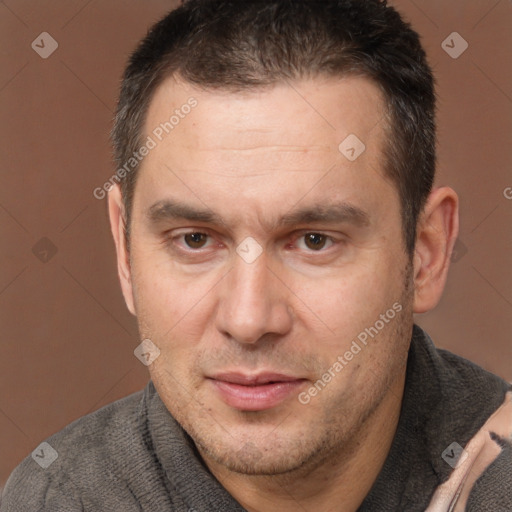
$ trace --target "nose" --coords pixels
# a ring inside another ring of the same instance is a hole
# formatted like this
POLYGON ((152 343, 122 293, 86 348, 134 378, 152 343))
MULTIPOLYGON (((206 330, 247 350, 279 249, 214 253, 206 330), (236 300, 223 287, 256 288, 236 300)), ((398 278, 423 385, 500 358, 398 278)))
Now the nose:
POLYGON ((266 335, 285 335, 292 328, 292 317, 289 305, 289 291, 286 287, 276 276, 275 272, 269 268, 265 252, 254 261, 248 263, 236 255, 234 266, 223 281, 217 313, 217 329, 224 335, 242 344, 253 344, 266 335))

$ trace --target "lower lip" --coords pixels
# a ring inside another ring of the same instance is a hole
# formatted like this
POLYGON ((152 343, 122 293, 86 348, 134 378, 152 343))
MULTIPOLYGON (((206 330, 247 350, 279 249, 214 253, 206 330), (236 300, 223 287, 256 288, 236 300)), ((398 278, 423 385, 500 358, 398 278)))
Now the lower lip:
POLYGON ((297 393, 298 389, 304 384, 304 380, 299 380, 271 383, 252 386, 243 385, 212 379, 212 381, 225 403, 234 408, 247 411, 259 411, 269 409, 278 405, 293 393, 297 393))

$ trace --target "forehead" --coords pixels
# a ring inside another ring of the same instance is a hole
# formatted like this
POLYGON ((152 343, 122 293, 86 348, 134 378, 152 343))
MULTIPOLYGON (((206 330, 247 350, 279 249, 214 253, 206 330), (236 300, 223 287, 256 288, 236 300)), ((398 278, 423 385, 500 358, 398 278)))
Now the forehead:
POLYGON ((266 142, 278 133, 282 142, 294 147, 321 146, 337 149, 340 138, 356 131, 362 139, 368 135, 383 116, 384 110, 383 96, 377 86, 367 78, 346 76, 335 78, 319 77, 311 79, 259 87, 237 92, 221 89, 201 89, 189 83, 169 78, 157 89, 149 107, 145 125, 146 134, 153 133, 161 124, 172 120, 172 137, 176 144, 183 143, 183 139, 193 135, 198 150, 224 145, 230 148, 234 132, 241 137, 236 142, 239 149, 250 149, 259 141, 266 142), (183 116, 190 110, 187 105, 192 97, 198 102, 190 114, 192 121, 184 122, 183 116), (247 140, 242 139, 244 132, 248 136, 247 140))
POLYGON ((337 195, 377 197, 386 181, 382 167, 382 150, 384 143, 385 103, 380 90, 370 80, 358 77, 319 78, 238 92, 202 89, 170 78, 158 88, 148 110, 144 138, 149 137, 156 143, 141 165, 142 198, 146 204, 165 198, 165 194, 185 194, 197 202, 207 192, 208 198, 222 206, 222 194, 230 193, 245 201, 236 206, 258 209, 258 203, 271 201, 289 206, 306 192, 313 202, 328 194, 333 198, 337 195), (196 192, 202 187, 203 191, 198 199, 196 192))

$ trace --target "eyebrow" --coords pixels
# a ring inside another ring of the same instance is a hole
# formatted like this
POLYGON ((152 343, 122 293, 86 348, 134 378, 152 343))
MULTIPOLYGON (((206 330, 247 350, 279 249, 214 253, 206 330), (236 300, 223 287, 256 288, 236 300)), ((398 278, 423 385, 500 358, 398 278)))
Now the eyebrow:
POLYGON ((319 205, 312 208, 310 207, 302 208, 285 214, 278 224, 287 226, 300 224, 321 223, 326 223, 330 224, 339 223, 350 223, 362 227, 366 227, 370 225, 370 218, 367 212, 356 206, 346 202, 331 204, 319 205))
MULTIPOLYGON (((285 214, 278 220, 272 222, 268 229, 274 229, 278 227, 317 223, 333 224, 338 223, 349 223, 359 227, 366 227, 370 225, 370 218, 367 212, 352 204, 345 202, 299 208, 285 214)), ((220 225, 226 224, 222 217, 208 208, 200 209, 175 200, 163 200, 157 202, 148 209, 147 216, 151 223, 156 223, 164 221, 183 220, 220 225)))
POLYGON ((201 222, 215 224, 222 224, 224 223, 221 217, 208 209, 199 209, 178 201, 162 200, 154 204, 148 209, 147 216, 152 223, 155 223, 166 220, 173 220, 182 219, 194 222, 201 222))

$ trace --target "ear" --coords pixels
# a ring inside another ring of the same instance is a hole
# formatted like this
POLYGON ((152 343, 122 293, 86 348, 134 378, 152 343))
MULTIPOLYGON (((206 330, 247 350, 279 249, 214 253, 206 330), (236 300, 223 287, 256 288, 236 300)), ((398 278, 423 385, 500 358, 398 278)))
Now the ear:
POLYGON ((458 197, 454 190, 448 187, 443 187, 432 190, 418 223, 414 261, 414 313, 424 313, 434 308, 439 301, 445 286, 453 248, 458 234, 459 225, 458 212, 458 197))
POLYGON ((129 311, 134 315, 136 314, 134 304, 129 252, 126 243, 125 230, 126 232, 126 221, 124 205, 123 206, 121 191, 119 185, 115 184, 110 190, 108 196, 108 203, 110 223, 116 249, 117 259, 118 273, 124 298, 129 311))

